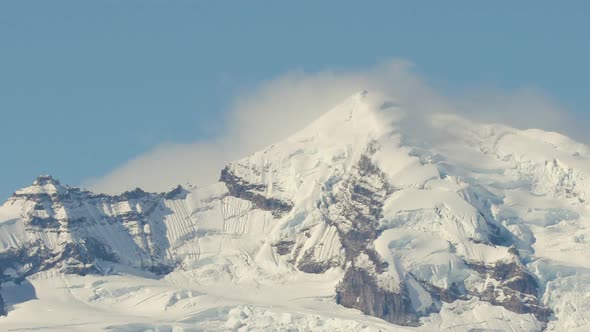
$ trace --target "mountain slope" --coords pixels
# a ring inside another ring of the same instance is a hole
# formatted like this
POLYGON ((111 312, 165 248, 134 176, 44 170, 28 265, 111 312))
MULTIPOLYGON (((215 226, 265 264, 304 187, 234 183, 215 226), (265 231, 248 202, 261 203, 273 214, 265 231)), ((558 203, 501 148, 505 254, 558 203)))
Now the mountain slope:
POLYGON ((70 296, 92 308, 104 310, 106 303, 134 306, 128 315, 161 315, 171 326, 186 329, 193 323, 207 329, 296 328, 318 330, 320 326, 306 323, 311 319, 323 322, 325 329, 395 329, 394 325, 360 316, 360 312, 396 324, 430 330, 462 330, 493 328, 520 330, 583 330, 590 325, 590 272, 588 268, 589 204, 590 149, 558 134, 475 123, 451 115, 426 115, 417 126, 415 116, 379 95, 365 92, 354 95, 296 134, 246 158, 229 164, 221 171, 220 182, 204 188, 177 188, 165 194, 145 193, 139 189, 116 196, 97 194, 62 185, 50 177, 39 177, 32 186, 16 192, 0 209, 0 271, 9 311, 0 324, 27 325, 14 316, 32 305, 13 296, 25 286, 40 290, 57 277, 85 284, 78 289, 66 285, 70 296), (351 320, 343 320, 350 313, 338 314, 344 307, 358 309, 351 320), (187 323, 185 317, 216 308, 209 316, 199 316, 187 323), (291 313, 282 323, 272 308, 291 313), (143 285, 114 290, 118 282, 143 285), (142 290, 154 293, 145 298, 142 290), (222 303, 226 310, 211 303, 222 303))

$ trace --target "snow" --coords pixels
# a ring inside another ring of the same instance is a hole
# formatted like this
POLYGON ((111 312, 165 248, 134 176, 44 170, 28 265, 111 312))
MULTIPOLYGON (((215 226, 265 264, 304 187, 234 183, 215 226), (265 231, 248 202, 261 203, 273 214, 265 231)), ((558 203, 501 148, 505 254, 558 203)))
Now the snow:
POLYGON ((534 319, 533 315, 519 315, 509 311, 501 307, 493 306, 488 303, 474 300, 466 301, 458 300, 451 304, 445 304, 439 315, 430 317, 424 320, 428 321, 427 326, 437 326, 438 331, 533 331, 542 329, 542 325, 534 319))
POLYGON ((303 278, 291 280, 290 287, 256 287, 248 288, 222 284, 203 286, 188 279, 180 272, 175 272, 164 279, 154 279, 130 274, 102 276, 91 275, 87 276, 65 275, 57 273, 41 273, 28 278, 28 282, 18 286, 5 286, 3 293, 10 302, 18 302, 8 316, 2 319, 2 328, 8 331, 21 330, 25 325, 29 330, 41 329, 45 331, 223 331, 231 330, 238 331, 264 330, 281 331, 433 331, 466 331, 470 328, 493 328, 507 330, 512 326, 516 330, 535 330, 540 325, 529 315, 520 315, 477 301, 464 302, 459 301, 450 305, 445 304, 440 314, 425 318, 426 325, 417 328, 396 326, 373 317, 363 315, 357 311, 337 306, 331 301, 333 285, 329 278, 303 278), (30 320, 33 312, 35 319, 30 320))
POLYGON ((99 331, 142 331, 152 329, 182 331, 195 331, 199 330, 216 331, 282 330, 293 329, 304 331, 362 330, 367 331, 391 330, 404 331, 411 330, 403 327, 397 328, 378 319, 366 316, 352 310, 338 307, 329 300, 334 286, 332 276, 317 278, 305 276, 291 280, 290 287, 254 287, 247 289, 237 286, 221 284, 202 286, 181 272, 176 272, 163 279, 155 279, 131 275, 85 276, 66 275, 55 273, 42 273, 32 276, 26 284, 4 287, 3 293, 9 302, 19 302, 2 323, 3 329, 10 330, 26 326, 31 329, 42 329, 48 331, 99 331), (35 312, 35 321, 30 320, 31 312, 35 312), (25 294, 29 296, 18 299, 17 294, 25 294))
MULTIPOLYGON (((343 277, 345 266, 332 266, 321 274, 305 274, 296 268, 305 258, 318 262, 345 262, 341 235, 350 226, 329 224, 343 215, 342 205, 334 204, 323 210, 319 204, 346 192, 361 157, 365 157, 383 173, 392 193, 376 192, 375 196, 383 199, 378 238, 369 243, 387 264, 386 273, 378 274, 368 255, 360 254, 354 263, 374 273, 380 287, 398 292, 405 284, 415 311, 426 312, 435 302, 422 283, 446 289, 455 282, 479 290, 496 280, 485 280, 468 266, 469 262, 488 265, 517 260, 511 246, 539 283, 541 301, 554 311, 555 317, 546 325, 549 331, 582 331, 590 329, 590 259, 587 253, 590 241, 590 148, 559 134, 535 130, 519 130, 499 125, 477 123, 449 115, 427 115, 436 140, 425 140, 403 127, 406 111, 377 95, 365 92, 352 96, 296 134, 227 166, 231 173, 257 187, 252 190, 263 197, 290 202, 294 208, 280 216, 257 208, 251 201, 231 196, 223 182, 200 188, 188 188, 185 198, 169 199, 156 194, 109 201, 81 191, 74 201, 56 199, 72 190, 47 177, 41 177, 31 186, 20 190, 0 207, 0 254, 39 241, 56 253, 66 245, 92 236, 120 257, 120 264, 98 262, 106 275, 66 275, 55 269, 31 275, 20 285, 3 282, 0 291, 9 307, 8 317, 0 318, 0 330, 39 329, 47 330, 158 331, 292 330, 309 331, 462 331, 491 329, 517 331, 538 331, 544 326, 530 314, 519 314, 474 298, 441 304, 440 312, 425 316, 420 327, 401 327, 335 304, 335 287, 343 277), (59 231, 31 227, 27 222, 30 217, 56 218, 59 231), (164 277, 140 270, 155 263, 175 265, 174 271, 164 277), (112 222, 135 213, 147 215, 145 221, 112 222), (293 244, 287 253, 279 254, 274 246, 282 240, 293 244), (493 244, 497 230, 510 245, 493 244), (38 207, 32 197, 51 197, 38 207), (84 220, 83 227, 71 226, 77 220, 84 220)), ((365 187, 380 188, 381 177, 366 177, 365 187)), ((8 275, 17 271, 3 270, 8 275)))

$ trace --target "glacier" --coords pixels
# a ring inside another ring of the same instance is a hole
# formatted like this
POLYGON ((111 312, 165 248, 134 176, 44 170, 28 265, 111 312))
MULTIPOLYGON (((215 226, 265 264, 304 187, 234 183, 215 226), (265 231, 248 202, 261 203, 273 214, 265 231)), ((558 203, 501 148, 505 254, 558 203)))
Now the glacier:
POLYGON ((590 329, 590 260, 588 253, 590 238, 590 148, 559 134, 535 129, 521 130, 502 125, 480 123, 450 114, 427 114, 416 127, 416 115, 381 94, 363 91, 350 97, 295 134, 222 168, 218 182, 204 187, 179 186, 165 193, 148 193, 138 188, 118 195, 101 194, 65 185, 50 176, 39 176, 31 186, 18 190, 0 208, 0 330, 40 329, 58 331, 227 331, 273 330, 330 331, 583 331, 590 329))

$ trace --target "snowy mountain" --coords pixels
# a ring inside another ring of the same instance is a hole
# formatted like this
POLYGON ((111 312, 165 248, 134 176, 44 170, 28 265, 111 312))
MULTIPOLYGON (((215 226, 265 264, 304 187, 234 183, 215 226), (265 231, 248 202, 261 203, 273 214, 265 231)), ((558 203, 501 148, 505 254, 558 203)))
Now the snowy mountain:
POLYGON ((177 188, 165 194, 147 193, 139 189, 113 197, 63 185, 49 176, 39 176, 32 186, 19 190, 0 207, 0 315, 1 330, 31 328, 48 330, 165 331, 283 330, 368 331, 586 331, 590 329, 590 178, 590 148, 559 134, 472 122, 452 115, 430 114, 418 117, 378 94, 363 92, 349 98, 293 136, 221 169, 220 182, 201 188, 177 188))

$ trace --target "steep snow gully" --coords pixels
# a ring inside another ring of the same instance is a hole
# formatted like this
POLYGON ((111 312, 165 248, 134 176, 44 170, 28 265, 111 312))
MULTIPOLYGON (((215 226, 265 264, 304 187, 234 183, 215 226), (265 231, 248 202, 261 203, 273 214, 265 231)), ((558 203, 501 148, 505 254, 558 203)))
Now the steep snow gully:
POLYGON ((431 114, 422 119, 427 136, 407 121, 412 114, 377 94, 362 92, 349 98, 294 135, 221 169, 220 182, 201 188, 178 187, 166 193, 148 193, 138 189, 114 196, 63 185, 49 176, 39 176, 31 186, 19 190, 0 207, 0 317, 0 330, 39 329, 47 330, 158 331, 290 330, 329 331, 590 331, 590 323, 590 182, 590 148, 556 133, 477 123, 453 115, 431 114))

